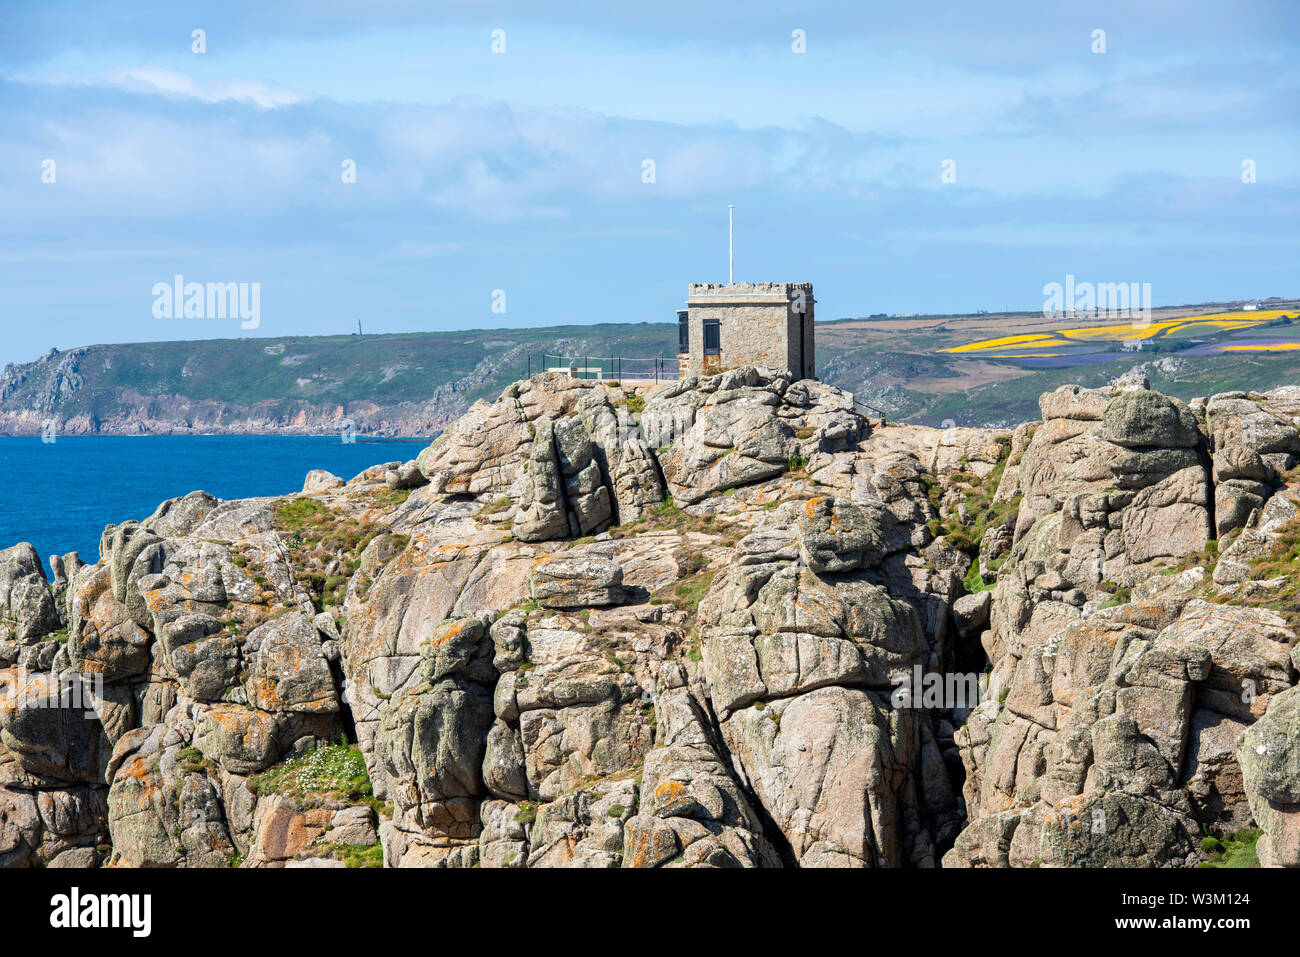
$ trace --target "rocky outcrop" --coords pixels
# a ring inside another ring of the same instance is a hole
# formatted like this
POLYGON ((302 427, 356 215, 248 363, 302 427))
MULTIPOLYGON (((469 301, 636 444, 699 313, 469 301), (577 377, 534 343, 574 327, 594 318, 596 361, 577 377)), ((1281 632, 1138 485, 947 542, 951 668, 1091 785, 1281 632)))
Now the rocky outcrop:
POLYGON ((1264 716, 1241 735, 1237 755, 1252 814, 1264 832, 1256 847, 1261 865, 1268 867, 1300 867, 1300 688, 1294 688, 1277 696, 1264 716))
POLYGON ((1180 403, 1127 378, 1103 389, 1063 388, 1041 397, 1042 420, 1009 431, 869 425, 846 392, 751 367, 641 390, 546 373, 476 404, 413 462, 381 463, 348 481, 319 472, 286 498, 222 502, 202 492, 164 502, 149 518, 107 527, 94 566, 69 555, 51 563, 52 583, 29 546, 0 554, 0 864, 157 867, 760 867, 1193 866, 1205 860, 1201 838, 1258 824, 1263 864, 1297 865, 1296 608, 1300 514, 1298 403, 1287 394, 1233 394, 1180 403))
POLYGON ((622 568, 616 563, 598 555, 575 554, 538 560, 531 573, 531 596, 542 606, 555 609, 587 608, 619 604, 624 600, 622 568))
POLYGON ((23 543, 0 552, 0 628, 8 641, 26 644, 60 627, 60 619, 39 557, 31 544, 23 543))
POLYGON ((669 491, 677 502, 694 503, 717 493, 774 477, 806 462, 810 475, 832 464, 833 453, 847 449, 867 432, 866 420, 854 411, 851 394, 808 380, 793 383, 783 374, 748 367, 708 378, 683 380, 649 402, 644 413, 649 427, 662 437, 666 431, 674 441, 660 460, 669 491))
POLYGON ((492 666, 492 643, 488 634, 490 615, 444 623, 420 647, 419 679, 395 696, 385 711, 375 743, 375 759, 385 782, 384 792, 395 805, 386 856, 392 866, 428 865, 452 859, 472 863, 476 849, 478 806, 485 793, 482 771, 487 733, 492 721, 492 694, 496 673, 492 666))
POLYGON ((949 866, 1146 866, 1195 864, 1200 857, 1198 835, 1207 827, 1238 829, 1253 818, 1234 742, 1297 677, 1289 655, 1295 626, 1259 603, 1237 608, 1215 585, 1247 580, 1293 514, 1289 490, 1278 490, 1277 476, 1295 464, 1289 452, 1300 433, 1264 409, 1268 400, 1229 396, 1183 405, 1129 380, 1104 391, 1066 387, 1042 398, 1043 423, 1035 428, 1015 471, 1006 470, 997 497, 1022 503, 993 594, 989 627, 981 639, 991 662, 990 686, 999 694, 976 709, 956 735, 966 769, 965 797, 970 822, 944 860, 949 866), (1262 532, 1257 525, 1265 513, 1274 517, 1262 532))

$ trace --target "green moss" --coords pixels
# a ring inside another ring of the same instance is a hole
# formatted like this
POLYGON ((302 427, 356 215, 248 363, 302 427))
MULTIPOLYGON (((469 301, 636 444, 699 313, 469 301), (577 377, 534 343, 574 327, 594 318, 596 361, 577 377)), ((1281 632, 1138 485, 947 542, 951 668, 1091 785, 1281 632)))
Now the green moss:
POLYGON ((372 494, 369 503, 372 507, 387 509, 394 508, 405 503, 414 489, 385 489, 372 494))
POLYGON ((526 800, 520 802, 518 811, 515 817, 516 822, 522 824, 531 824, 535 822, 538 806, 536 802, 526 800))
POLYGON ((507 496, 502 496, 494 501, 485 505, 481 506, 477 513, 478 517, 488 516, 502 512, 511 507, 513 501, 507 496))
POLYGON ((1105 608, 1114 607, 1128 603, 1131 599, 1131 589, 1124 586, 1116 586, 1112 589, 1105 589, 1112 592, 1112 596, 1099 607, 1105 608))
POLYGON ((1208 835, 1202 839, 1202 850, 1209 855, 1209 859, 1198 864, 1202 868, 1227 868, 1232 869, 1255 868, 1260 867, 1256 845, 1263 832, 1255 828, 1243 828, 1221 839, 1208 835))
POLYGON ((285 531, 300 532, 311 529, 328 520, 333 513, 329 508, 318 501, 310 498, 299 498, 291 500, 283 500, 275 503, 273 510, 275 526, 285 531))
POLYGON ((687 657, 693 662, 698 663, 702 663, 702 650, 701 641, 697 631, 693 635, 691 644, 687 653, 687 657))
POLYGON ((993 586, 986 584, 982 575, 979 558, 976 556, 967 574, 963 580, 963 584, 966 590, 970 594, 977 594, 986 590, 993 586))
POLYGON ((193 747, 188 747, 181 750, 178 754, 178 762, 180 770, 185 773, 194 773, 205 769, 209 763, 201 751, 193 747))
MULTIPOLYGON (((297 545, 288 552, 296 580, 308 590, 317 611, 343 604, 352 578, 360 566, 360 557, 367 547, 382 535, 386 537, 381 544, 380 565, 387 563, 409 544, 406 536, 392 534, 388 526, 376 522, 364 521, 329 508, 312 499, 279 500, 273 507, 274 525, 278 531, 292 534, 297 545), (325 570, 338 560, 346 574, 327 574, 325 570)), ((367 578, 358 580, 357 591, 363 598, 371 580, 367 578)), ((262 588, 268 586, 263 576, 255 576, 254 581, 262 588)))
POLYGON ((715 575, 715 571, 707 570, 680 581, 657 593, 655 597, 662 598, 666 597, 679 609, 693 616, 697 613, 699 603, 707 593, 715 575), (663 591, 670 591, 666 596, 663 591))
MULTIPOLYGON (((987 530, 999 526, 1014 527, 1020 504, 1019 496, 1008 502, 995 502, 994 499, 1007 464, 1010 442, 999 442, 1000 457, 994 468, 982 479, 971 472, 962 471, 951 476, 949 480, 963 491, 968 520, 963 522, 955 509, 947 518, 932 520, 927 523, 932 535, 944 537, 948 544, 974 557, 978 556, 980 544, 987 530)), ((936 477, 927 474, 922 476, 922 484, 935 511, 939 513, 943 495, 943 486, 936 477)))
POLYGON ((356 802, 373 800, 373 790, 360 749, 356 745, 334 744, 319 748, 307 754, 291 759, 249 779, 249 787, 258 795, 279 794, 302 800, 312 795, 335 795, 356 802))
POLYGON ((343 860, 347 868, 381 868, 383 863, 383 853, 382 844, 377 844, 365 846, 342 844, 331 844, 327 846, 326 851, 336 858, 343 860))

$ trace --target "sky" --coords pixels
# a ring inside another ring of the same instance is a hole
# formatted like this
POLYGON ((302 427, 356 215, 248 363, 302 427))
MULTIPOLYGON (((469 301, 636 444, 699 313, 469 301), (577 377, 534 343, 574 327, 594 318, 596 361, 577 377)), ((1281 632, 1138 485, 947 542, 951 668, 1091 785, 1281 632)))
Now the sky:
POLYGON ((1300 4, 1290 0, 1162 0, 1082 3, 1004 2, 605 2, 326 0, 18 4, 5 0, 0 60, 0 362, 29 361, 49 350, 97 342, 347 333, 427 331, 620 321, 671 321, 691 282, 727 280, 728 204, 735 204, 735 279, 812 281, 820 320, 879 313, 1041 309, 1048 282, 1150 282, 1155 305, 1300 294, 1300 4), (160 308, 159 286, 184 282, 257 284, 257 322, 160 308))

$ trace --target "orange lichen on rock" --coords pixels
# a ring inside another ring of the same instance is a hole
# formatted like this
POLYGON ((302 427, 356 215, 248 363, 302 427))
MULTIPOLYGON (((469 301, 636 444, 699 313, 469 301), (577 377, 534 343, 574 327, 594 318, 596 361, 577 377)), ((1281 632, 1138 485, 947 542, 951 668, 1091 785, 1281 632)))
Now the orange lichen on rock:
POLYGON ((682 782, 673 780, 661 782, 654 791, 656 800, 668 801, 680 798, 685 793, 685 786, 682 782))

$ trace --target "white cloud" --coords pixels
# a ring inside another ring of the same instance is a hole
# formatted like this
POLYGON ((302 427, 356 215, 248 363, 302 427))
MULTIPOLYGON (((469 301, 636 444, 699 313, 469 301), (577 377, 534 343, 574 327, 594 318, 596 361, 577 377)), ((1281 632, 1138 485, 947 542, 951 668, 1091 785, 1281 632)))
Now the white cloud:
POLYGON ((157 93, 161 95, 192 98, 209 103, 232 101, 251 104, 264 109, 273 109, 303 102, 311 98, 295 91, 251 80, 235 78, 206 83, 172 70, 146 66, 118 71, 109 79, 123 89, 157 93))
POLYGON ((207 81, 177 71, 154 66, 141 66, 121 69, 98 75, 82 75, 54 72, 18 75, 10 78, 20 83, 114 89, 178 99, 192 99, 211 104, 232 102, 255 106, 267 110, 293 105, 311 100, 311 96, 283 87, 241 78, 230 78, 207 81))

